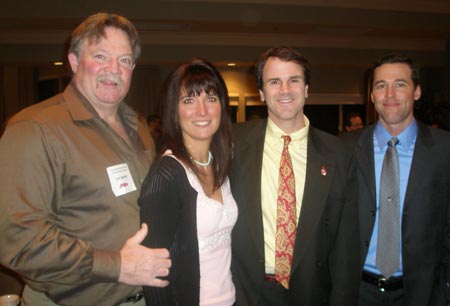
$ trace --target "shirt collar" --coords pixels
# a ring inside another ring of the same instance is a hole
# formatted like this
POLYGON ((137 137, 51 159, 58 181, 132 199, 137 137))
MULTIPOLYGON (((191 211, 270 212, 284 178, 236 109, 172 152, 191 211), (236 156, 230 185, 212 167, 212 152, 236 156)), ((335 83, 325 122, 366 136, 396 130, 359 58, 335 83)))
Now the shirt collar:
MULTIPOLYGON (((415 140, 417 133, 417 123, 415 119, 413 119, 409 126, 404 130, 397 136, 396 136, 399 141, 397 147, 399 150, 406 151, 408 150, 415 140)), ((375 128, 375 133, 374 135, 379 145, 380 150, 384 148, 387 144, 388 140, 393 137, 386 130, 380 122, 379 120, 375 128)))
POLYGON ((72 117, 74 121, 82 121, 89 120, 95 117, 99 117, 97 113, 91 104, 87 100, 77 89, 73 81, 65 88, 63 95, 65 102, 72 117))
MULTIPOLYGON (((96 118, 100 118, 98 114, 94 108, 91 104, 77 89, 73 81, 72 80, 66 88, 63 93, 65 102, 72 117, 73 121, 85 121, 90 120, 96 118)), ((129 106, 125 102, 121 102, 118 111, 122 118, 128 126, 135 130, 137 129, 137 113, 129 106)))
MULTIPOLYGON (((266 133, 266 137, 268 137, 272 139, 273 140, 280 141, 282 136, 287 134, 280 129, 269 117, 268 121, 266 133)), ((300 141, 306 139, 309 130, 310 124, 309 119, 304 115, 303 114, 304 118, 305 126, 302 128, 294 132, 295 133, 288 134, 294 142, 300 141)))

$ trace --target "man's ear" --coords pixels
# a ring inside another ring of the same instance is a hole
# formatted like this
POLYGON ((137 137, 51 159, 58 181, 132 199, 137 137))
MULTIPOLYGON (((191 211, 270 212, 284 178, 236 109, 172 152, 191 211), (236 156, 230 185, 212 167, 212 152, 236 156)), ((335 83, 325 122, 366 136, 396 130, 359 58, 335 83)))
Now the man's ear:
POLYGON ((421 89, 420 85, 417 85, 417 86, 414 92, 414 101, 416 101, 420 99, 421 95, 421 89))
POLYGON ((305 98, 308 98, 308 93, 309 85, 305 85, 305 98))
POLYGON ((72 72, 75 74, 77 71, 79 63, 78 58, 74 53, 69 53, 68 56, 68 60, 71 67, 72 72))
POLYGON ((260 98, 261 102, 265 102, 265 98, 264 94, 262 90, 259 90, 260 98))

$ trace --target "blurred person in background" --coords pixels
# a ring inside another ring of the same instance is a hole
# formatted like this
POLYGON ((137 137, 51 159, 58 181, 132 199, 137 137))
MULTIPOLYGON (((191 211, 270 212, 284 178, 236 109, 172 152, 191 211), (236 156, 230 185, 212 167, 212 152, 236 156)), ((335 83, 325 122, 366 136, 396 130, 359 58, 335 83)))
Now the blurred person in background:
POLYGON ((160 116, 156 114, 152 114, 147 116, 147 123, 151 134, 155 144, 156 150, 156 152, 159 152, 160 147, 161 143, 162 129, 162 122, 160 116))
POLYGON ((364 126, 361 116, 357 113, 355 112, 351 112, 347 114, 347 115, 344 122, 344 125, 346 132, 350 132, 361 128, 364 126))

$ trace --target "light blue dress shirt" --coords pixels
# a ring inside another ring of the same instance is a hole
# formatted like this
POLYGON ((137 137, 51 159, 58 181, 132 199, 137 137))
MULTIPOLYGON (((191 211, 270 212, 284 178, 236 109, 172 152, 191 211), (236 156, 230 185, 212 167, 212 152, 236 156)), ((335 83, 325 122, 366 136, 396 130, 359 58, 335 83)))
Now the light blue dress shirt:
MULTIPOLYGON (((379 121, 375 128, 373 138, 375 171, 376 193, 376 213, 375 222, 364 267, 364 270, 376 274, 381 274, 376 266, 376 256, 378 231, 379 209, 379 195, 381 172, 385 153, 388 147, 387 142, 392 137, 384 128, 379 121)), ((415 145, 417 133, 417 122, 414 120, 402 133, 397 136, 399 142, 396 147, 398 152, 399 160, 400 194, 400 218, 399 223, 401 228, 402 215, 406 191, 415 145)), ((400 250, 400 267, 392 276, 400 276, 403 274, 402 267, 402 255, 400 250)), ((400 245, 401 243, 401 232, 397 235, 400 235, 400 245)))

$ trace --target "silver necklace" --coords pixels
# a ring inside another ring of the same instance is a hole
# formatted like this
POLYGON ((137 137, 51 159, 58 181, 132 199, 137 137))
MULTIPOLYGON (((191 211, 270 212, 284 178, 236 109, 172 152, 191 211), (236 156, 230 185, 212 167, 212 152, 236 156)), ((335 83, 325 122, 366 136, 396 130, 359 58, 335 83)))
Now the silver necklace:
POLYGON ((208 161, 206 162, 202 162, 195 159, 191 156, 190 157, 191 160, 198 165, 204 167, 206 167, 210 165, 213 159, 213 156, 210 150, 208 152, 208 161))

